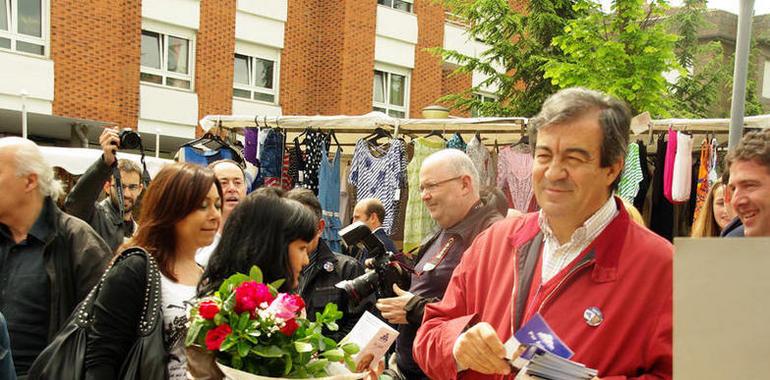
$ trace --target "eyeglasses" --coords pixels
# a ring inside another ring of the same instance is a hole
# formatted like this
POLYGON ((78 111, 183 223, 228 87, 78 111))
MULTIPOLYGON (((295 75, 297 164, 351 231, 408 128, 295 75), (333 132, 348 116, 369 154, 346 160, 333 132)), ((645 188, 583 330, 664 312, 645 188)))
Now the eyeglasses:
MULTIPOLYGON (((122 184, 122 187, 123 191, 129 191, 134 192, 139 191, 142 187, 142 185, 140 184, 122 184)), ((113 187, 116 187, 114 184, 113 187)))
POLYGON ((432 193, 441 185, 448 182, 458 179, 462 177, 462 175, 454 177, 451 178, 436 182, 427 184, 421 184, 419 187, 420 194, 431 193, 432 193))

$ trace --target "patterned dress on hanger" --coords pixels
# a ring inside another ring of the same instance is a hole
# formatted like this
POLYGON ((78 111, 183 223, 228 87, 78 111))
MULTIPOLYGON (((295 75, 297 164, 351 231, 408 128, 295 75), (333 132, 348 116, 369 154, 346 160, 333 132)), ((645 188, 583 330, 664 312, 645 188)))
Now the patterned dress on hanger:
POLYGON ((332 162, 329 162, 327 152, 325 147, 323 147, 319 169, 319 185, 318 198, 322 208, 322 216, 325 223, 325 227, 321 237, 327 242, 330 249, 334 252, 341 253, 341 239, 339 235, 339 231, 342 225, 339 215, 340 201, 340 168, 341 160, 339 151, 335 154, 332 162))
POLYGON ((419 174, 422 163, 432 153, 445 149, 447 143, 442 140, 438 141, 421 137, 412 141, 414 149, 413 157, 407 166, 409 190, 404 227, 403 252, 409 252, 420 245, 425 237, 432 232, 436 225, 422 199, 419 188, 419 174))

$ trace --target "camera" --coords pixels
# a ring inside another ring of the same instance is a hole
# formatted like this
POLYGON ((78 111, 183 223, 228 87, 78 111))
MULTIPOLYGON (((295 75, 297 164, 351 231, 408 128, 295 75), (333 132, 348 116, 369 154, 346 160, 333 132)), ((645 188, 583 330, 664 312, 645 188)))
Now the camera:
POLYGON ((372 270, 352 280, 339 281, 335 286, 345 291, 355 303, 359 303, 371 295, 376 293, 376 298, 391 297, 396 296, 392 289, 394 283, 403 289, 408 288, 408 278, 393 252, 386 251, 383 244, 363 222, 358 221, 342 229, 339 233, 344 243, 348 246, 356 245, 360 248, 365 248, 373 258, 372 270))
POLYGON ((140 149, 142 141, 140 135, 130 128, 125 128, 119 131, 120 147, 122 149, 140 149))

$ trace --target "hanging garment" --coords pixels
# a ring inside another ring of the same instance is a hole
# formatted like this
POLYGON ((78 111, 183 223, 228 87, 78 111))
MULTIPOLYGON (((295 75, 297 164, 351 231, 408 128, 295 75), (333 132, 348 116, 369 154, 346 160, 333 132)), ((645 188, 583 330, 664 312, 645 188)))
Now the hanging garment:
POLYGON ((498 156, 498 167, 497 182, 498 186, 506 196, 509 202, 509 207, 524 213, 528 212, 532 197, 534 197, 532 185, 532 176, 533 158, 528 145, 519 145, 515 147, 507 146, 501 149, 498 156))
POLYGON ((306 158, 305 165, 304 180, 302 183, 302 187, 312 190, 318 196, 318 172, 321 159, 321 154, 323 149, 328 149, 329 143, 329 135, 323 132, 315 130, 310 130, 306 132, 305 147, 306 158))
POLYGON ((701 145, 701 150, 699 164, 697 174, 696 201, 693 217, 696 220, 704 203, 710 188, 709 175, 709 171, 711 148, 708 140, 704 139, 701 145))
POLYGON ((415 248, 419 247, 424 238, 428 236, 436 226, 436 222, 431 217, 427 208, 421 198, 419 187, 419 174, 422 163, 429 155, 445 148, 446 144, 443 140, 439 141, 421 137, 412 141, 414 149, 414 155, 407 167, 409 190, 404 228, 403 252, 409 252, 415 248))
POLYGON ((289 155, 288 174, 291 180, 293 187, 300 187, 304 180, 304 176, 305 164, 302 150, 300 148, 299 140, 295 137, 293 142, 293 146, 286 150, 289 155))
POLYGON ((461 151, 466 152, 467 145, 460 134, 458 133, 454 133, 449 139, 446 144, 446 147, 449 148, 461 150, 461 151))
POLYGON ((219 160, 226 159, 234 160, 239 163, 243 163, 243 159, 238 151, 218 136, 208 133, 202 137, 184 144, 180 148, 178 152, 178 157, 180 162, 184 162, 196 164, 202 166, 207 166, 211 163, 219 160))
POLYGON ((289 150, 284 150, 283 155, 281 173, 281 185, 282 189, 287 190, 291 190, 294 186, 294 184, 291 175, 289 174, 290 160, 291 162, 289 150))
POLYGON ((266 136, 263 146, 259 153, 259 160, 261 165, 261 169, 260 173, 264 186, 273 187, 281 187, 281 177, 283 157, 284 136, 280 131, 273 129, 262 130, 266 136))
POLYGON ((404 142, 399 139, 393 139, 382 157, 373 156, 365 140, 358 140, 353 155, 348 180, 356 189, 356 199, 378 198, 384 206, 386 214, 382 227, 390 234, 398 212, 400 196, 400 189, 406 185, 406 163, 404 142))
POLYGON ((634 206, 641 212, 643 209, 647 193, 651 184, 652 178, 649 168, 647 158, 647 148, 641 140, 637 140, 637 144, 639 151, 639 157, 640 167, 642 171, 643 178, 639 185, 639 191, 634 199, 634 206))
POLYGON ((710 145, 709 164, 709 172, 708 177, 709 183, 709 187, 713 186, 716 181, 720 179, 718 173, 718 166, 719 162, 718 150, 719 144, 716 138, 712 138, 710 145))
POLYGON ((492 159, 489 152, 479 138, 479 136, 474 136, 467 145, 466 152, 469 157, 478 171, 481 187, 487 187, 494 186, 495 179, 493 171, 492 159))
POLYGON ((667 143, 662 133, 658 139, 652 185, 652 199, 650 225, 650 229, 654 232, 670 241, 673 239, 673 219, 674 215, 673 206, 665 197, 664 193, 665 183, 664 178, 667 153, 667 143))
POLYGON ((639 146, 635 143, 630 143, 628 147, 627 154, 625 159, 624 166, 618 186, 617 195, 629 202, 633 202, 634 199, 639 191, 639 183, 642 181, 643 177, 642 171, 639 159, 639 146))
POLYGON ((319 185, 318 198, 322 208, 322 216, 325 223, 325 227, 322 233, 322 237, 333 252, 341 253, 341 239, 339 235, 339 231, 342 227, 341 221, 339 215, 340 203, 340 175, 341 153, 337 152, 334 156, 333 161, 329 162, 326 147, 322 147, 321 161, 319 167, 319 185))
POLYGON ((692 136, 677 131, 677 147, 672 182, 672 198, 674 202, 679 203, 687 202, 690 198, 691 194, 691 190, 692 166, 693 162, 692 155, 692 148, 693 140, 692 136))
POLYGON ((672 184, 674 172, 674 166, 677 150, 677 132, 670 128, 669 127, 668 136, 668 141, 666 149, 663 184, 664 188, 663 189, 664 195, 669 202, 674 203, 672 195, 672 184))
POLYGON ((244 129, 244 159, 252 164, 256 166, 258 157, 257 154, 259 129, 255 127, 248 127, 244 129))

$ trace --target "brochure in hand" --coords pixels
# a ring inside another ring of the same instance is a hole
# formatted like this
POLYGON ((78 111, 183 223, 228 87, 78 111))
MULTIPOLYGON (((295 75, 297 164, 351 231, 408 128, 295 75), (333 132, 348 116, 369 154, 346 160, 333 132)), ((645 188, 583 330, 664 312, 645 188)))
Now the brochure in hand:
MULTIPOLYGON (((352 358, 356 365, 356 372, 364 371, 368 368, 374 369, 390 347, 395 341, 399 333, 384 322, 369 312, 365 312, 350 332, 341 342, 348 343, 355 343, 362 349, 352 358)), ((334 374, 349 373, 345 366, 339 365, 328 371, 334 374)))
POLYGON ((537 313, 505 343, 506 356, 513 366, 520 370, 517 379, 575 380, 591 379, 597 375, 597 370, 588 368, 583 364, 568 360, 575 354, 553 331, 541 315, 537 313))

